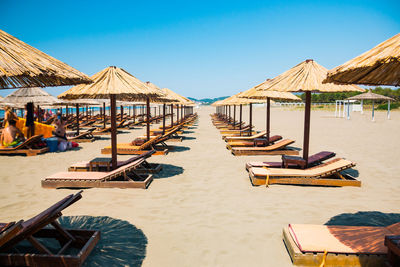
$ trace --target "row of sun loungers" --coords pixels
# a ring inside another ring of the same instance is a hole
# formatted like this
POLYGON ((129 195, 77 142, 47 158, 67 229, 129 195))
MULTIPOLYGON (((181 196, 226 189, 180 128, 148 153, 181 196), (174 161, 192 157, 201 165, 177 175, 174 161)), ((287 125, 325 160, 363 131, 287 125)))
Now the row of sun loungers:
POLYGON ((0 266, 38 266, 42 267, 61 266, 66 266, 77 267, 82 265, 100 239, 100 232, 95 230, 69 229, 63 228, 56 220, 62 216, 62 211, 82 198, 81 191, 77 193, 66 197, 39 214, 26 221, 21 220, 17 222, 0 223, 0 266), (54 248, 50 248, 40 241, 44 239, 51 240, 53 244, 58 244, 58 249, 54 252, 54 248))
POLYGON ((238 123, 213 115, 212 118, 213 124, 219 129, 223 139, 227 142, 226 148, 231 151, 232 154, 236 156, 251 155, 299 155, 298 151, 288 146, 293 144, 294 140, 287 139, 281 140, 283 136, 277 135, 269 137, 269 140, 266 140, 266 131, 258 132, 251 130, 252 126, 248 125, 241 129, 232 129, 232 126, 238 123))
MULTIPOLYGON (((303 185, 332 186, 361 186, 361 182, 345 171, 355 166, 354 162, 339 158, 332 159, 336 154, 332 152, 324 151, 313 155, 308 158, 308 164, 305 165, 306 161, 299 157, 295 157, 298 155, 298 150, 288 149, 288 146, 294 143, 294 140, 284 139, 279 135, 271 136, 267 146, 262 145, 266 133, 265 131, 251 136, 222 136, 227 143, 226 147, 236 156, 243 155, 282 155, 282 162, 250 162, 246 163, 246 168, 251 182, 254 186, 278 184, 303 185), (329 159, 331 161, 323 162, 329 159)), ((218 118, 214 117, 213 122, 221 127, 224 123, 220 122, 218 118)))

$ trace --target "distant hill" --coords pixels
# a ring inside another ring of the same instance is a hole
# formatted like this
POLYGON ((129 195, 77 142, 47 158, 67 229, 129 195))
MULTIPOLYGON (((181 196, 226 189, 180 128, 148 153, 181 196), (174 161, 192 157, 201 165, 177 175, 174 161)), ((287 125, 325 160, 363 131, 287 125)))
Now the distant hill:
POLYGON ((197 98, 188 97, 188 99, 192 100, 192 101, 206 105, 209 105, 216 101, 222 100, 227 98, 230 96, 225 96, 221 97, 213 98, 195 99, 197 98))

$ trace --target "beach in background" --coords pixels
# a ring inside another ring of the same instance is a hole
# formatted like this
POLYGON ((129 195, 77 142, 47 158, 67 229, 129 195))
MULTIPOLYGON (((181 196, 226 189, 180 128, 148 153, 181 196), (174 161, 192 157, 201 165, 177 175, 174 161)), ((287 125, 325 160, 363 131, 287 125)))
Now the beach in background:
MULTIPOLYGON (((174 146, 167 156, 152 156, 149 161, 163 164, 164 171, 158 174, 148 189, 85 189, 81 200, 64 211, 64 215, 106 216, 127 221, 142 231, 146 240, 144 266, 291 266, 290 258, 282 241, 282 229, 289 223, 324 224, 337 215, 362 211, 375 211, 400 214, 398 193, 400 166, 399 162, 400 150, 399 134, 400 130, 400 112, 392 111, 390 120, 386 120, 386 112, 375 112, 376 122, 371 122, 370 110, 364 113, 352 112, 350 120, 334 117, 334 112, 312 110, 311 118, 310 154, 326 150, 357 163, 358 178, 362 183, 361 188, 353 187, 335 188, 277 185, 253 187, 250 182, 244 164, 249 161, 280 161, 280 156, 249 156, 235 157, 227 150, 219 132, 212 124, 209 114, 216 110, 210 106, 201 106, 196 111, 199 115, 198 123, 194 128, 188 130, 182 143, 167 143, 174 146)), ((1 172, 0 185, 0 222, 28 219, 75 190, 65 189, 54 190, 41 188, 40 180, 53 173, 67 170, 68 166, 77 161, 88 160, 100 155, 100 149, 111 144, 107 136, 103 140, 81 144, 80 150, 57 153, 48 153, 34 157, 14 156, 2 156, 0 163, 1 172)), ((279 108, 271 108, 271 135, 279 134, 286 138, 295 140, 294 147, 302 148, 304 116, 304 111, 279 108)), ((254 110, 253 122, 258 130, 265 130, 265 108, 257 106, 254 110)), ((146 131, 144 127, 118 134, 118 143, 129 142, 146 131)), ((248 107, 244 107, 243 119, 248 121, 248 107)), ((119 156, 120 160, 130 156, 119 156)))

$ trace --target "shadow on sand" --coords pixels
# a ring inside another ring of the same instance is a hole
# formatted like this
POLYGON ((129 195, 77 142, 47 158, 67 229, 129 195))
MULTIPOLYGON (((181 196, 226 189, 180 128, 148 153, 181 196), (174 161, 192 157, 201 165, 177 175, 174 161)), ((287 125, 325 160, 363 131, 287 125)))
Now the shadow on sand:
POLYGON ((182 152, 190 150, 190 147, 182 146, 178 146, 168 145, 169 151, 169 153, 178 152, 182 152))
POLYGON ((337 215, 331 218, 325 225, 337 225, 358 226, 381 226, 385 227, 395 223, 400 222, 400 213, 384 213, 376 211, 360 211, 356 213, 345 213, 337 215))
POLYGON ((94 216, 64 216, 59 219, 61 225, 68 229, 82 229, 99 230, 101 237, 99 241, 91 253, 86 260, 83 266, 141 266, 146 254, 147 238, 144 234, 143 231, 126 221, 116 219, 106 216, 92 217, 94 216))
POLYGON ((184 171, 184 169, 182 167, 169 164, 161 164, 162 166, 162 171, 157 174, 154 174, 154 179, 158 179, 169 178, 183 173, 184 171))

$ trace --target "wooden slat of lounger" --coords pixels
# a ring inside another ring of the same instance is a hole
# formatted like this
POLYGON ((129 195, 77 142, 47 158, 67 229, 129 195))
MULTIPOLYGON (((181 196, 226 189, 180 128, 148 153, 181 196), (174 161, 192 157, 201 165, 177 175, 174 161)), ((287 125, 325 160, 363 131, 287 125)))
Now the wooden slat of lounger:
POLYGON ((321 225, 299 224, 289 224, 289 232, 299 249, 303 252, 324 252, 325 250, 331 253, 342 253, 355 254, 359 253, 366 254, 387 254, 387 249, 384 244, 384 236, 392 234, 389 230, 384 227, 360 226, 341 226, 321 225))
POLYGON ((239 151, 269 151, 281 149, 293 143, 294 143, 294 141, 289 139, 284 139, 284 140, 277 142, 274 144, 264 147, 242 147, 232 148, 232 150, 239 151))
POLYGON ((269 169, 263 168, 251 168, 251 172, 256 176, 261 176, 265 177, 268 175, 271 177, 315 177, 313 178, 329 176, 340 171, 355 166, 354 162, 343 159, 338 158, 330 161, 324 164, 311 168, 303 170, 301 169, 293 169, 267 168, 269 169))
POLYGON ((285 245, 294 265, 303 266, 320 266, 320 265, 325 257, 325 266, 383 266, 386 259, 386 255, 366 254, 354 254, 332 253, 328 253, 324 258, 324 253, 320 252, 310 253, 303 253, 297 246, 289 232, 288 227, 283 228, 283 240, 285 245))
POLYGON ((266 131, 263 131, 259 133, 251 136, 235 137, 225 137, 225 141, 232 141, 249 140, 254 140, 255 138, 259 138, 265 135, 266 133, 266 131))
POLYGON ((133 168, 134 168, 140 164, 144 161, 144 159, 140 159, 138 160, 133 162, 127 165, 117 168, 117 169, 110 172, 60 172, 49 176, 44 179, 48 181, 55 180, 67 180, 76 181, 80 180, 93 181, 102 181, 109 180, 115 177, 120 175, 124 172, 128 172, 133 168))

